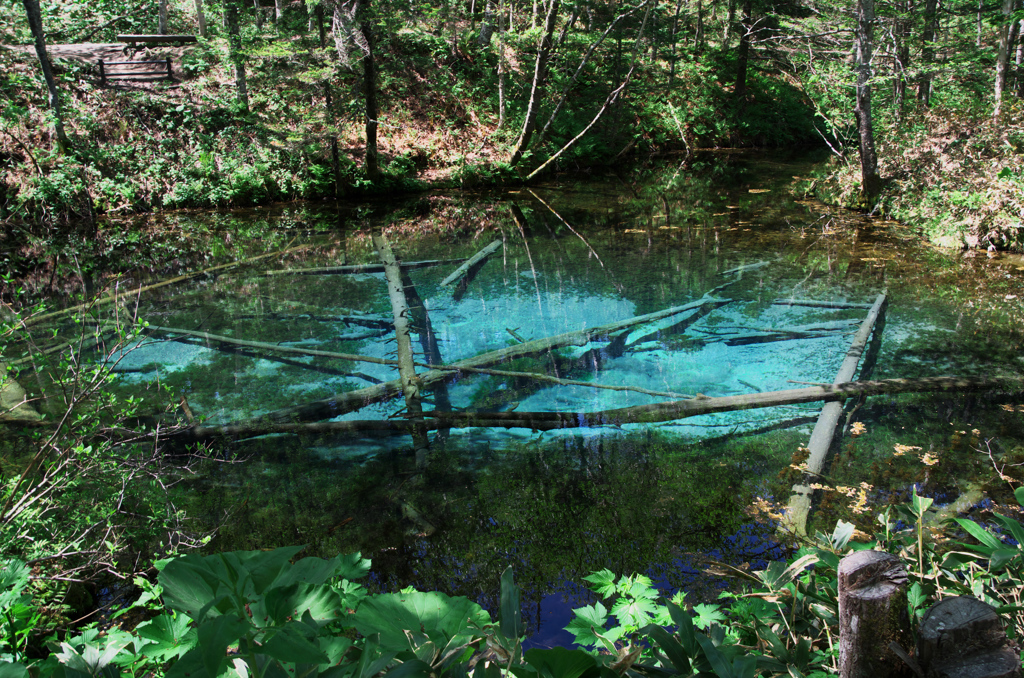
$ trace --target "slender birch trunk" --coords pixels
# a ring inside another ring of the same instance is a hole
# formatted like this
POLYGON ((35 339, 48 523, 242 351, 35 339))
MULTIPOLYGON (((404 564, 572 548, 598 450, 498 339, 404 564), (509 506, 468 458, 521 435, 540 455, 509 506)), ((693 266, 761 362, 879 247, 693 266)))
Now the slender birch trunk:
POLYGON ((514 166, 520 161, 524 152, 529 146, 535 129, 537 116, 544 85, 549 58, 552 45, 552 37, 561 0, 551 0, 545 24, 544 35, 539 46, 538 50, 528 106, 523 128, 515 149, 510 159, 510 164, 514 166))
POLYGON ((424 424, 420 390, 421 383, 416 373, 411 344, 411 330, 409 320, 410 315, 399 266, 388 242, 381 233, 373 233, 372 240, 384 267, 393 313, 397 346, 398 363, 402 392, 405 400, 408 416, 414 425, 412 434, 417 468, 421 470, 426 468, 429 442, 424 424))
POLYGON ((71 146, 64 129, 63 110, 60 96, 46 49, 45 34, 43 29, 40 5, 38 0, 23 0, 27 18, 33 35, 36 54, 39 62, 48 91, 49 105, 54 117, 54 129, 60 151, 67 152, 71 146))
POLYGON ((200 36, 204 38, 207 37, 207 27, 205 14, 203 0, 194 0, 194 4, 198 25, 198 31, 200 36))
POLYGON ((498 38, 497 42, 498 54, 498 82, 499 116, 496 131, 503 126, 505 119, 505 81, 506 77, 505 58, 505 42, 504 38, 505 26, 505 17, 503 9, 502 0, 498 0, 498 38))

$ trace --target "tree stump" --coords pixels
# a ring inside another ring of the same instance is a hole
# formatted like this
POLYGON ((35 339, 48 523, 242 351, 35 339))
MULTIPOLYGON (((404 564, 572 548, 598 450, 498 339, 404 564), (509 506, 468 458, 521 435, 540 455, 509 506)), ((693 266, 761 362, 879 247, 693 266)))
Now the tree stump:
POLYGON ((1018 651, 1007 638, 1000 617, 993 607, 974 597, 964 596, 944 599, 929 609, 921 622, 918 644, 918 659, 926 678, 1019 678, 1021 674, 1021 661, 1018 651))
POLYGON ((839 674, 841 678, 901 678, 912 675, 911 668, 890 649, 890 643, 895 642, 905 649, 910 646, 909 623, 905 585, 907 580, 906 571, 897 557, 884 552, 868 550, 853 553, 843 558, 838 567, 839 619, 840 627, 839 674))

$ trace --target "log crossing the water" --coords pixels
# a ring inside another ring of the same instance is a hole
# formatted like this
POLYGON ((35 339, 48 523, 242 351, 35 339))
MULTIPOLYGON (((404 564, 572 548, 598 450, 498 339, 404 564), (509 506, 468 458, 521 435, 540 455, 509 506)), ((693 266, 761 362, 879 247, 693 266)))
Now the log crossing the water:
POLYGON ((441 287, 447 287, 461 278, 465 275, 475 266, 485 260, 499 248, 503 245, 502 239, 496 239, 477 253, 465 261, 462 265, 440 283, 441 287))
MULTIPOLYGON (((262 273, 263 276, 270 277, 293 275, 328 275, 374 273, 384 273, 386 268, 384 264, 355 264, 351 265, 344 265, 297 269, 291 269, 269 270, 262 273)), ((409 262, 397 262, 401 269, 408 270, 431 267, 454 263, 463 262, 465 259, 440 259, 409 262)))
MULTIPOLYGON (((805 534, 808 516, 810 511, 813 491, 809 484, 822 473, 843 408, 844 400, 840 399, 826 404, 822 410, 808 444, 807 474, 801 483, 794 486, 782 527, 786 530, 799 535, 805 534)), ((876 323, 886 304, 887 296, 884 292, 879 294, 857 332, 834 381, 834 386, 840 386, 852 380, 876 323)))
POLYGON ((414 426, 413 437, 417 468, 422 469, 426 467, 429 442, 424 424, 419 382, 415 369, 411 341, 410 313, 403 286, 401 269, 388 242, 381 233, 376 232, 371 235, 374 246, 384 266, 389 297, 392 307, 397 347, 398 363, 402 392, 405 400, 407 415, 414 426))
MULTIPOLYGON (((842 401, 850 397, 900 393, 997 390, 1024 392, 1024 377, 985 378, 953 376, 912 379, 894 379, 857 382, 720 397, 698 397, 682 400, 593 412, 488 412, 424 413, 430 420, 426 424, 427 429, 471 427, 528 428, 541 431, 614 425, 658 423, 715 413, 835 400, 842 401)), ((280 422, 256 421, 218 426, 198 426, 182 431, 179 435, 197 439, 221 436, 248 436, 279 432, 410 431, 414 425, 407 420, 374 420, 330 422, 280 422)))
MULTIPOLYGON (((709 305, 716 307, 731 303, 731 300, 706 296, 694 302, 652 313, 587 329, 571 332, 531 341, 486 353, 418 374, 421 388, 425 388, 441 380, 450 379, 461 367, 480 368, 520 358, 539 354, 570 345, 583 346, 595 339, 606 338, 639 324, 653 321, 709 305)), ((277 423, 313 421, 331 418, 359 409, 369 404, 389 399, 401 395, 401 380, 393 380, 382 384, 357 390, 338 393, 328 398, 274 411, 262 417, 277 423)), ((720 286, 708 294, 712 294, 724 288, 720 286)), ((261 426, 266 425, 257 421, 252 425, 261 426)))

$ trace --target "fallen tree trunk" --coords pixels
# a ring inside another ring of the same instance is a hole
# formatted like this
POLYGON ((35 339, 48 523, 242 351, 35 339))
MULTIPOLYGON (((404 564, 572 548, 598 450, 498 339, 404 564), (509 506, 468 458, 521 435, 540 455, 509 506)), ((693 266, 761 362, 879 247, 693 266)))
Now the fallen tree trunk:
POLYGON ((22 322, 22 326, 30 326, 38 324, 45 320, 69 314, 74 312, 117 301, 117 300, 135 296, 148 291, 200 276, 237 267, 270 257, 283 255, 290 252, 308 248, 309 244, 265 254, 243 260, 222 264, 191 273, 182 275, 156 283, 113 294, 103 298, 41 315, 28 318, 22 322))
POLYGON ((468 259, 457 269, 440 283, 443 288, 453 283, 469 272, 472 268, 486 259, 504 244, 501 239, 496 239, 484 248, 468 259))
POLYGON ((401 387, 406 405, 407 415, 413 425, 412 435, 418 469, 426 469, 429 443, 424 424, 419 380, 415 369, 411 341, 410 312, 404 289, 401 269, 388 242, 381 233, 375 232, 372 236, 373 243, 384 265, 389 297, 393 313, 401 387))
MULTIPOLYGON (((374 273, 380 273, 385 272, 385 266, 381 264, 359 264, 355 265, 346 265, 300 269, 274 270, 266 271, 261 274, 266 277, 271 277, 289 275, 318 275, 341 274, 374 273)), ((464 261, 464 259, 444 259, 440 260, 428 260, 412 262, 402 262, 398 264, 402 269, 409 270, 436 266, 464 261)))
POLYGON ((210 341, 223 343, 237 346, 281 353, 286 353, 331 358, 357 362, 364 362, 392 366, 397 366, 399 361, 363 356, 354 354, 281 346, 277 344, 233 338, 201 331, 167 327, 149 324, 145 326, 145 330, 149 331, 195 337, 210 341))
MULTIPOLYGON (((915 379, 895 379, 859 382, 722 397, 704 397, 595 412, 545 412, 427 413, 426 429, 470 427, 529 428, 536 430, 548 430, 673 421, 708 414, 816 402, 824 400, 844 400, 852 396, 947 391, 1011 390, 1017 392, 1024 391, 1024 377, 987 378, 967 377, 935 377, 915 379)), ((195 426, 174 435, 194 439, 202 439, 221 436, 249 436, 286 432, 410 431, 414 423, 403 420, 358 420, 332 422, 278 423, 268 420, 218 426, 195 426)))
MULTIPOLYGON (((539 354, 570 345, 583 346, 596 338, 612 335, 641 323, 649 322, 711 304, 724 305, 728 300, 705 297, 688 304, 596 327, 548 337, 489 352, 445 366, 435 366, 443 369, 432 369, 417 375, 422 389, 437 381, 452 378, 452 372, 462 367, 479 368, 515 359, 539 354)), ((393 380, 386 383, 352 391, 338 393, 328 398, 271 412, 263 417, 279 423, 299 421, 313 421, 331 418, 359 409, 369 404, 386 400, 401 394, 401 380, 393 380)), ((260 425, 258 421, 252 425, 260 425)))
MULTIPOLYGON (((423 352, 431 364, 442 364, 443 361, 427 308, 410 277, 406 271, 400 271, 402 290, 408 305, 410 322, 412 330, 418 334, 423 352)), ((434 398, 434 409, 443 412, 451 411, 452 408, 446 382, 442 380, 436 383, 433 390, 434 398)), ((446 428, 438 431, 437 440, 444 440, 448 434, 446 428)))
MULTIPOLYGON (((807 472, 801 483, 793 486, 788 508, 782 524, 783 529, 799 535, 806 534, 806 526, 811 507, 813 492, 811 484, 823 471, 838 423, 843 410, 844 398, 824 405, 808 444, 807 472)), ((884 292, 879 294, 856 334, 834 381, 834 386, 840 386, 852 380, 879 316, 883 312, 888 295, 884 292)))
POLYGON ((863 303, 840 302, 800 299, 780 299, 772 302, 773 305, 810 307, 834 309, 870 309, 873 304, 863 303))

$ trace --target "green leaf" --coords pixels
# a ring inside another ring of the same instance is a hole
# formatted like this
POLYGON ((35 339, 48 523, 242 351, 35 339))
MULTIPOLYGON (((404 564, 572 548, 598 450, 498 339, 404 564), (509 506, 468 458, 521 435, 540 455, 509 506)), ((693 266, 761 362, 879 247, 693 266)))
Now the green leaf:
POLYGON ((985 546, 991 549, 996 549, 1001 547, 1002 545, 998 538, 997 538, 973 521, 967 519, 955 518, 956 522, 962 526, 967 532, 985 546))
POLYGON ((210 619, 197 628, 198 640, 197 648, 201 654, 203 665, 209 674, 215 676, 220 673, 221 667, 227 662, 226 653, 228 647, 243 638, 252 627, 242 619, 229 615, 222 615, 210 619))
POLYGON ((548 649, 529 649, 525 654, 526 663, 532 668, 543 678, 579 678, 584 675, 597 673, 597 666, 596 659, 588 653, 580 649, 570 649, 559 647, 548 649))
POLYGON ((521 592, 519 587, 514 584, 512 567, 508 567, 501 576, 500 583, 501 587, 499 611, 499 630, 507 639, 519 639, 524 633, 521 615, 521 592))
POLYGON ((365 599, 350 619, 357 630, 364 635, 380 633, 380 646, 386 650, 401 651, 409 648, 409 642, 405 632, 409 631, 415 636, 427 636, 439 646, 445 646, 452 638, 468 629, 480 628, 492 622, 488 613, 476 603, 464 597, 453 598, 438 592, 413 592, 411 593, 383 594, 365 599))
POLYGON ((994 518, 1003 528, 1010 532, 1011 536, 1017 543, 1019 548, 1024 548, 1024 527, 1017 521, 1008 517, 995 513, 994 518))
POLYGON ((607 568, 584 577, 582 579, 596 585, 591 588, 603 597, 608 597, 616 593, 615 581, 616 575, 607 568))
POLYGON ((608 611, 599 600, 594 606, 586 606, 572 610, 575 616, 565 629, 574 634, 576 644, 593 645, 599 642, 594 630, 603 630, 608 618, 608 611))
MULTIPOLYGON (((305 583, 298 583, 282 587, 275 586, 266 595, 263 601, 263 606, 267 614, 274 623, 282 624, 292 619, 302 618, 308 613, 317 625, 321 626, 337 618, 341 612, 341 599, 337 592, 325 585, 305 583)), ((252 609, 255 617, 256 610, 252 609)))
POLYGON ((624 594, 636 598, 657 599, 660 594, 653 586, 651 579, 643 575, 638 575, 630 581, 628 589, 624 594))
POLYGON ((4 662, 0 664, 0 678, 29 678, 29 673, 26 666, 20 663, 10 663, 4 662))
POLYGON ((292 621, 268 634, 261 647, 262 651, 269 656, 282 662, 316 664, 326 664, 329 660, 328 656, 318 648, 316 632, 300 621, 292 621))
POLYGON ((135 634, 151 642, 142 647, 142 655, 161 661, 179 658, 196 644, 198 639, 197 633, 191 626, 191 620, 184 614, 169 614, 165 613, 136 627, 135 634))
POLYGON ((699 628, 706 629, 713 623, 721 623, 726 621, 726 617, 720 610, 719 606, 706 604, 698 604, 693 607, 693 610, 696 615, 695 625, 699 628))
POLYGON ((653 640, 661 651, 669 660, 677 671, 684 675, 689 675, 692 668, 690 660, 691 656, 677 640, 662 627, 656 625, 652 625, 645 628, 643 632, 648 638, 653 640))
POLYGON ((935 499, 928 497, 922 497, 917 494, 916 488, 915 487, 911 500, 911 506, 914 513, 918 518, 922 517, 926 513, 933 503, 935 499))
POLYGON ((432 678, 433 674, 430 665, 418 659, 413 659, 402 663, 384 675, 388 678, 432 678))
POLYGON ((830 539, 832 548, 838 551, 845 549, 853 535, 855 530, 855 525, 838 519, 836 526, 830 539))
POLYGON ((656 610, 656 604, 648 598, 629 598, 623 597, 616 602, 611 610, 621 625, 635 628, 647 625, 651 620, 651 616, 656 610))

